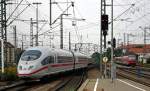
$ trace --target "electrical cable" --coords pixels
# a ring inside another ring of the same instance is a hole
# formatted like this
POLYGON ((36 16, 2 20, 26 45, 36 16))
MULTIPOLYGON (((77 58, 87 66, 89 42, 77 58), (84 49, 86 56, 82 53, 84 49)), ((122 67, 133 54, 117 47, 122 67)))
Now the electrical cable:
POLYGON ((23 12, 27 9, 30 5, 27 6, 21 11, 22 12, 18 14, 7 26, 11 25, 23 12))
POLYGON ((20 1, 20 2, 11 14, 6 21, 7 21, 11 18, 14 13, 18 8, 22 2, 23 0, 20 1))

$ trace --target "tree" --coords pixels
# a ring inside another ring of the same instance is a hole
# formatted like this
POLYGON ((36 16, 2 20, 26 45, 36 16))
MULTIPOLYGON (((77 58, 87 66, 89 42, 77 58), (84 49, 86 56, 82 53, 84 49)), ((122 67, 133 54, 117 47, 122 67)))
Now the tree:
POLYGON ((109 48, 111 47, 107 48, 106 56, 108 57, 108 61, 112 60, 111 59, 111 48, 109 48))
POLYGON ((100 53, 96 52, 92 54, 92 58, 98 65, 99 63, 100 57, 100 53))
POLYGON ((123 55, 122 49, 119 48, 114 50, 114 54, 117 58, 118 57, 123 55))

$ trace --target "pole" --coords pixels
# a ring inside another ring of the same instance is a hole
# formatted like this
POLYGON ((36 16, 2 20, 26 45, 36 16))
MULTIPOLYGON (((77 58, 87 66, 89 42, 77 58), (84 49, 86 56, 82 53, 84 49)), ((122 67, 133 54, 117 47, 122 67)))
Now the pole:
POLYGON ((71 35, 69 31, 69 49, 71 52, 71 35))
MULTIPOLYGON (((104 2, 104 6, 103 4, 104 7, 104 12, 103 13, 105 16, 106 12, 106 0, 102 1, 104 2)), ((106 35, 104 35, 104 50, 106 50, 106 35)), ((107 30, 102 30, 105 31, 107 30)))
POLYGON ((60 49, 63 49, 63 14, 61 14, 60 19, 60 49))
POLYGON ((129 44, 129 35, 131 35, 127 33, 127 47, 129 44))
POLYGON ((17 52, 16 54, 17 50, 16 52, 17 46, 17 35, 16 30, 16 26, 13 27, 14 33, 14 47, 15 45, 14 51, 15 59, 14 57, 15 61, 16 63, 17 61, 17 52))
POLYGON ((30 46, 33 47, 33 21, 31 17, 30 20, 30 46))
POLYGON ((36 46, 38 46, 38 5, 37 3, 36 14, 36 24, 37 22, 36 31, 36 46))
POLYGON ((52 35, 49 36, 50 42, 50 48, 52 48, 52 46, 51 39, 52 35))
POLYGON ((77 51, 77 44, 75 42, 75 47, 74 51, 77 51))
POLYGON ((3 27, 4 29, 3 18, 3 14, 4 16, 3 9, 3 2, 5 1, 1 0, 1 4, 0 2, 1 6, 1 12, 0 10, 1 14, 0 13, 1 17, 0 15, 1 19, 1 36, 3 39, 3 31, 4 33, 3 29, 4 31, 3 27))
POLYGON ((36 46, 38 46, 38 23, 39 25, 38 20, 38 5, 43 3, 38 2, 35 2, 35 3, 32 4, 36 4, 36 25, 37 23, 36 30, 36 46))
POLYGON ((105 61, 105 68, 104 73, 106 79, 107 77, 107 66, 105 61))
POLYGON ((146 45, 146 26, 144 29, 144 52, 142 53, 146 53, 146 49, 145 51, 146 45))
POLYGON ((1 39, 1 61, 2 67, 1 65, 2 69, 1 67, 2 71, 2 74, 4 74, 4 41, 5 40, 1 39))
POLYGON ((124 33, 124 47, 126 44, 126 33, 124 33))
MULTIPOLYGON (((53 28, 51 27, 52 25, 52 0, 50 0, 50 30, 53 28)), ((51 38, 51 34, 50 37, 50 48, 52 48, 51 38)))
POLYGON ((111 0, 112 5, 111 6, 111 22, 112 20, 111 27, 111 31, 112 29, 111 34, 111 79, 113 83, 114 80, 114 71, 113 67, 114 69, 113 65, 114 67, 113 56, 114 49, 113 46, 113 0, 111 0))
POLYGON ((17 46, 17 37, 16 30, 16 26, 13 26, 14 34, 14 43, 15 49, 17 46))
POLYGON ((23 36, 25 35, 22 35, 22 52, 24 48, 24 43, 23 36))
POLYGON ((52 20, 52 0, 50 0, 50 26, 51 28, 52 20))
POLYGON ((0 18, 1 30, 1 37, 6 43, 7 41, 7 30, 6 32, 7 28, 6 19, 7 21, 6 16, 6 0, 1 0, 0 7, 1 5, 0 9, 1 7, 0 11, 0 15, 1 19, 0 18))
POLYGON ((144 28, 144 48, 146 44, 146 28, 144 28))
POLYGON ((118 38, 118 43, 117 44, 118 46, 117 47, 121 46, 120 45, 120 40, 122 40, 118 38))
MULTIPOLYGON (((100 22, 100 68, 101 78, 102 76, 102 27, 101 29, 102 23, 100 22)), ((102 9, 102 3, 103 5, 102 0, 101 1, 101 9, 100 20, 101 21, 102 9)))
POLYGON ((63 12, 60 16, 60 49, 63 49, 63 15, 69 16, 68 15, 70 14, 63 14, 63 12))

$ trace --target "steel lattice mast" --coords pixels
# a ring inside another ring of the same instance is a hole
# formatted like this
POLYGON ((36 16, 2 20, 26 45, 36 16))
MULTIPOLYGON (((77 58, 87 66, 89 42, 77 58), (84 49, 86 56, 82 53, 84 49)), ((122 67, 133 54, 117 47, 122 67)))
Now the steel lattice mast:
POLYGON ((7 40, 7 26, 6 22, 7 24, 6 17, 6 0, 1 0, 0 6, 1 4, 0 8, 1 6, 0 11, 0 21, 1 25, 0 23, 1 27, 0 25, 1 31, 1 38, 4 39, 5 43, 7 40))

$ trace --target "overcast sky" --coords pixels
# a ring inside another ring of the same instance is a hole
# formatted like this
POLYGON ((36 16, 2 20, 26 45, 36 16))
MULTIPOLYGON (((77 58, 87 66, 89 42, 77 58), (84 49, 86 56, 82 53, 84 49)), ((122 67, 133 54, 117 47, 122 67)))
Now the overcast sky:
MULTIPOLYGON (((115 18, 120 15, 122 15, 115 20, 114 22, 114 35, 117 39, 121 39, 120 43, 124 41, 123 33, 130 33, 136 36, 132 37, 130 34, 129 39, 130 43, 143 43, 143 31, 139 26, 143 27, 141 28, 148 27, 149 25, 149 20, 150 20, 149 16, 150 12, 149 13, 150 7, 149 9, 150 4, 150 0, 114 0, 114 18, 115 18), (133 8, 130 8, 132 3, 136 5, 132 7, 133 8), (127 11, 125 10, 130 9, 127 11)), ((74 16, 78 19, 87 19, 84 21, 78 21, 76 22, 77 26, 75 27, 72 26, 72 20, 70 19, 64 19, 64 41, 65 45, 68 45, 68 36, 69 32, 71 32, 72 38, 72 43, 82 42, 86 43, 90 43, 99 44, 99 37, 100 31, 99 27, 100 23, 100 0, 71 0, 76 3, 75 4, 75 8, 74 9, 75 13, 73 15, 73 8, 70 8, 68 12, 71 15, 67 17, 65 15, 64 18, 73 18, 74 16)), ((49 22, 49 0, 25 0, 21 3, 28 3, 25 1, 29 1, 31 3, 35 2, 39 2, 43 3, 39 6, 39 20, 48 20, 49 22)), ((11 25, 17 25, 18 35, 20 41, 21 39, 21 34, 25 34, 29 35, 30 26, 30 22, 24 22, 16 21, 11 25)), ((66 9, 66 7, 70 5, 70 3, 66 4, 58 3, 60 4, 53 4, 52 12, 52 16, 53 22, 62 12, 62 11, 66 9)), ((34 20, 36 15, 35 9, 35 5, 32 5, 23 12, 19 17, 19 19, 23 19, 28 20, 32 17, 34 20)), ((47 32, 49 29, 48 23, 42 30, 41 29, 39 33, 44 35, 40 37, 40 41, 44 41, 45 42, 43 43, 48 45, 50 43, 49 39, 50 38, 45 35, 49 35, 48 33, 43 34, 46 30, 47 32)), ((60 27, 55 28, 51 31, 54 32, 50 35, 54 35, 54 39, 51 41, 55 46, 59 46, 59 35, 60 27)), ((21 5, 15 13, 15 15, 19 14, 23 8, 24 9, 27 5, 21 5)), ((8 11, 9 9, 9 16, 12 11, 13 11, 14 7, 14 5, 10 5, 8 11)), ((109 17, 111 17, 110 14, 111 9, 109 5, 106 10, 106 13, 109 14, 109 17)), ((70 0, 53 0, 51 1, 61 2, 72 1, 70 0)), ((60 22, 60 20, 59 20, 51 27, 53 27, 57 26, 60 22)), ((110 38, 110 28, 109 31, 107 39, 109 40, 110 38)), ((106 0, 108 4, 110 4, 110 0, 106 0)), ((44 23, 40 23, 39 26, 41 27, 44 23)), ((36 28, 34 28, 34 33, 36 32, 36 28)), ((25 41, 29 41, 29 37, 25 41)), ((20 0, 16 0, 17 2, 22 1, 20 0)), ((148 39, 146 43, 149 43, 148 39)), ((11 30, 9 33, 12 34, 11 30)), ((149 30, 146 32, 150 32, 149 30)), ((12 41, 11 37, 10 40, 12 41)))

